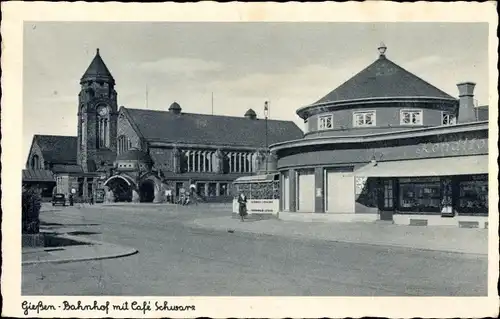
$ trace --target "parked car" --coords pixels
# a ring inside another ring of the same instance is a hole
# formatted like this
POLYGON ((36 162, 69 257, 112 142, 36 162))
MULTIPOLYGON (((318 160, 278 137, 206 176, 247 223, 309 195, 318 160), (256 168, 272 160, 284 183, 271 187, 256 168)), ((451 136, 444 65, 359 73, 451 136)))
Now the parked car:
POLYGON ((61 193, 53 195, 52 200, 52 205, 54 206, 58 204, 59 205, 65 206, 66 204, 66 199, 64 194, 59 194, 61 193))

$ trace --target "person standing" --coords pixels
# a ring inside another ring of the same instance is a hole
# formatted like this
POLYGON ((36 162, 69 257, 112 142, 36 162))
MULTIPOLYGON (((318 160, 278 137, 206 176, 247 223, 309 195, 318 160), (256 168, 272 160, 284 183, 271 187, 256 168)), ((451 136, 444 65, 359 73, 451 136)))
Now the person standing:
POLYGON ((238 198, 239 207, 239 211, 240 219, 243 223, 244 219, 244 218, 247 214, 247 206, 246 208, 247 201, 246 197, 243 192, 241 192, 238 198))

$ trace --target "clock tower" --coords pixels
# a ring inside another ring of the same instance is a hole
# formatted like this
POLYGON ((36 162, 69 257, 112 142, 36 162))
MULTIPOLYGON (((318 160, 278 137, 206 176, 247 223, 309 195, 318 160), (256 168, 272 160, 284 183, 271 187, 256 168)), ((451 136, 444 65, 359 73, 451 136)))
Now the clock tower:
POLYGON ((80 81, 81 89, 79 96, 78 119, 78 136, 77 157, 78 163, 85 172, 94 172, 99 169, 112 165, 116 154, 117 116, 118 116, 117 107, 117 93, 114 88, 115 81, 100 55, 99 49, 97 49, 96 54, 80 81))

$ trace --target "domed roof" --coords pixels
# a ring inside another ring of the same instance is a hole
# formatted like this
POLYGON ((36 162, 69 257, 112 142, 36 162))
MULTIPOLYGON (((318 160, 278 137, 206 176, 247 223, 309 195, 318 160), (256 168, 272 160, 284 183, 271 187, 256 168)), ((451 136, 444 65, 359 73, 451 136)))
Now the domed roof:
POLYGON ((335 104, 341 102, 346 102, 352 100, 368 100, 398 98, 426 98, 446 100, 456 100, 455 98, 432 85, 386 58, 385 53, 386 48, 383 44, 379 49, 380 55, 378 59, 366 68, 355 75, 344 83, 310 106, 314 106, 320 104, 335 104))
POLYGON ((136 149, 131 149, 126 152, 120 154, 116 156, 116 161, 132 161, 132 160, 144 162, 152 162, 152 160, 149 154, 140 150, 136 149))
POLYGON ((245 117, 250 118, 256 118, 256 114, 254 110, 250 108, 251 109, 248 109, 244 115, 245 117))
POLYGON ((181 109, 180 105, 176 102, 174 102, 170 105, 169 110, 176 110, 180 111, 181 109))

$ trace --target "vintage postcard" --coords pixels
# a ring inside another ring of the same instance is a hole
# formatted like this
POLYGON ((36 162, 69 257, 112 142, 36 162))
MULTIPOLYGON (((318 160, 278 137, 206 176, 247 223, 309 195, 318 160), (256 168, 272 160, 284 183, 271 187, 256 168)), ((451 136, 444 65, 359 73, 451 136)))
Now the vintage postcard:
POLYGON ((3 4, 2 91, 2 275, 3 315, 21 317, 169 317, 174 318, 223 317, 481 317, 498 315, 498 168, 497 19, 495 3, 291 3, 101 4, 36 2, 3 4))

